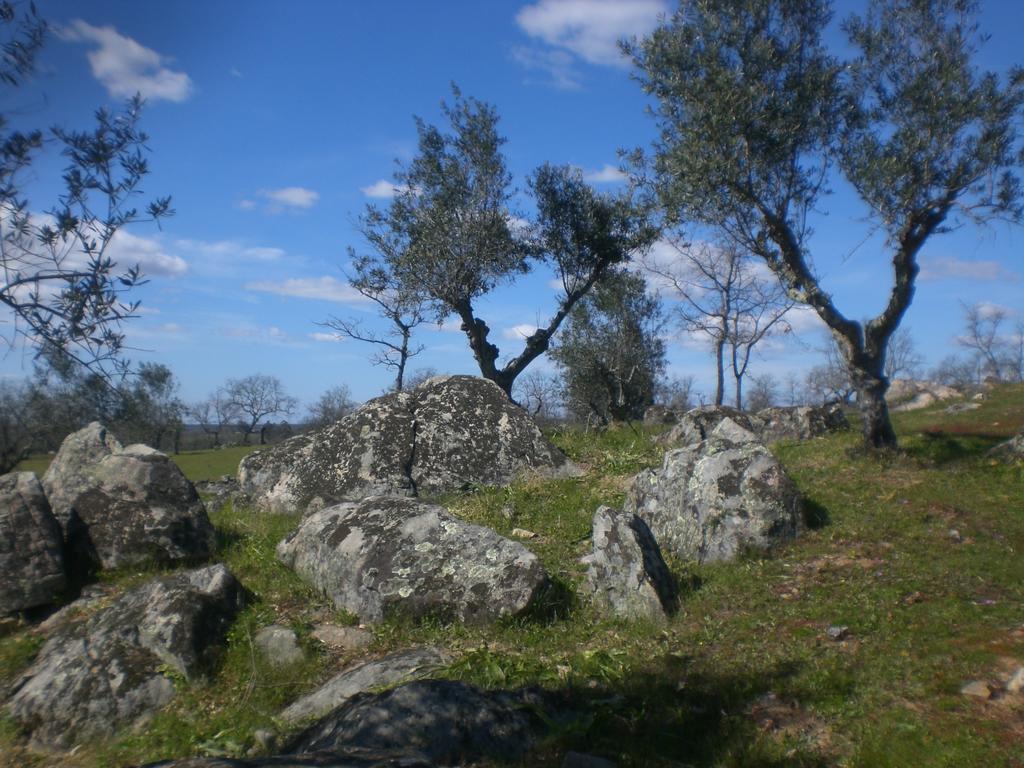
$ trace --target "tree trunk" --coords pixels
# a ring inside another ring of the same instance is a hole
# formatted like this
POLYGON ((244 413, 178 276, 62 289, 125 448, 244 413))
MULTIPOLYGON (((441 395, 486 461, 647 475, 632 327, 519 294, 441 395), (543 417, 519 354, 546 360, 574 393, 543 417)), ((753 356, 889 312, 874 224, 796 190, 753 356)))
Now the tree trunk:
POLYGON ((715 406, 722 406, 724 398, 724 350, 725 342, 724 338, 720 338, 716 343, 715 347, 717 371, 717 375, 715 401, 715 406))
POLYGON ((742 375, 735 375, 735 408, 738 410, 742 410, 742 375))
POLYGON ((896 449, 898 445, 885 396, 889 386, 889 382, 882 372, 884 368, 884 354, 873 358, 862 355, 856 360, 848 361, 849 371, 857 396, 857 405, 861 415, 864 446, 876 449, 896 449))

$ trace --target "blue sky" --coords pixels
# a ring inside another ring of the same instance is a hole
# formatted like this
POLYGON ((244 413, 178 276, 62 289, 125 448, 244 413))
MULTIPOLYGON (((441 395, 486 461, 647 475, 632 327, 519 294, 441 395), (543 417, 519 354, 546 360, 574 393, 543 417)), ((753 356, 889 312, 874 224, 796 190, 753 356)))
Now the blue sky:
MULTIPOLYGON (((264 372, 280 377, 290 392, 307 404, 329 387, 345 382, 358 400, 376 396, 391 383, 390 371, 369 365, 370 348, 330 340, 316 323, 336 314, 375 320, 370 308, 353 300, 343 276, 347 247, 363 248, 353 223, 368 202, 384 203, 396 160, 407 160, 415 148, 414 114, 435 123, 453 81, 466 93, 497 106, 510 167, 520 188, 531 170, 545 161, 577 165, 599 189, 615 189, 618 148, 648 144, 655 132, 643 95, 615 46, 617 36, 646 32, 670 6, 658 0, 571 0, 443 2, 77 2, 39 1, 40 14, 57 28, 41 55, 38 76, 5 107, 31 124, 86 128, 92 111, 141 90, 148 100, 142 123, 150 138, 152 172, 144 184, 148 195, 172 194, 177 214, 162 227, 136 226, 117 244, 116 255, 125 262, 140 262, 151 281, 137 292, 144 313, 126 327, 135 359, 166 363, 177 373, 185 400, 201 399, 229 378, 264 372)), ((968 227, 931 241, 923 255, 924 271, 907 322, 930 364, 949 353, 961 324, 960 301, 999 304, 1023 316, 1020 251, 1024 232, 1001 226, 982 231, 968 227)), ((814 258, 841 310, 857 318, 878 311, 890 279, 884 256, 857 206, 840 189, 815 227, 814 258)), ((497 292, 479 307, 503 353, 517 351, 517 329, 542 323, 553 306, 547 275, 536 274, 497 292)), ((984 2, 981 26, 993 35, 980 61, 1000 72, 1021 59, 1017 45, 1024 28, 1017 2, 984 2)), ((475 374, 475 366, 458 327, 423 327, 418 339, 428 347, 410 366, 475 374)), ((812 317, 799 317, 801 344, 774 344, 752 364, 752 373, 801 371, 816 363, 820 334, 812 317)), ((674 338, 669 345, 671 374, 696 374, 701 390, 711 390, 711 358, 700 340, 674 338)), ((38 162, 30 194, 38 210, 52 202, 59 159, 51 155, 38 162)), ((16 348, 0 360, 0 375, 19 377, 31 369, 31 353, 16 348)), ((840 16, 859 4, 840 3, 840 16)))

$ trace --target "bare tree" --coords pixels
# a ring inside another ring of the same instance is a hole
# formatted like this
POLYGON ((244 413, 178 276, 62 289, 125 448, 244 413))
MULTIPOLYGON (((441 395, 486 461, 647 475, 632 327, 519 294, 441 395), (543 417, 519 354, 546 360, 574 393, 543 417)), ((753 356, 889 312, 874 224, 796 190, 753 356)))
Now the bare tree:
POLYGON ((564 395, 562 386, 558 376, 554 374, 540 371, 531 371, 517 379, 513 391, 514 399, 538 421, 553 421, 560 415, 564 395))
POLYGON ((776 403, 778 384, 774 376, 768 373, 753 376, 748 397, 748 410, 755 412, 770 407, 776 403))
POLYGON ((956 340, 960 346, 972 350, 979 360, 980 376, 990 376, 1000 379, 1004 379, 1004 366, 1010 346, 1005 338, 1000 333, 1001 326, 1008 317, 1008 311, 1002 307, 984 304, 967 305, 962 303, 965 320, 965 333, 956 340))
POLYGON ((900 327, 892 336, 889 341, 885 367, 885 376, 890 381, 899 378, 915 379, 919 374, 925 359, 918 352, 909 327, 900 327))
POLYGON ((349 283, 357 292, 376 305, 378 313, 391 325, 389 332, 383 334, 367 328, 357 319, 332 316, 320 325, 336 331, 339 336, 374 345, 379 349, 371 359, 372 364, 395 368, 396 374, 394 390, 399 391, 403 389, 406 366, 409 359, 424 350, 423 345, 411 346, 412 331, 426 320, 426 298, 402 284, 395 276, 385 259, 375 259, 369 256, 357 256, 351 247, 349 252, 354 272, 346 275, 349 283))
POLYGON ((308 424, 310 428, 316 428, 326 426, 339 420, 356 409, 357 403, 353 400, 351 391, 347 385, 341 384, 325 391, 315 403, 311 406, 308 424))
MULTIPOLYGON (((248 445, 249 437, 263 418, 277 414, 288 415, 297 407, 297 399, 286 394, 283 384, 278 378, 266 375, 256 374, 240 379, 231 379, 226 383, 225 392, 229 401, 237 410, 241 419, 240 425, 244 431, 243 442, 248 445)), ((265 441, 264 433, 261 429, 261 446, 265 441)))
POLYGON ((822 351, 825 356, 825 362, 812 368, 806 375, 805 384, 807 399, 813 402, 839 402, 848 405, 856 393, 856 386, 850 373, 844 356, 833 337, 829 336, 826 344, 822 351))
POLYGON ((213 448, 221 445, 221 434, 226 427, 237 422, 240 416, 239 409, 224 389, 218 389, 206 399, 192 404, 188 409, 187 413, 198 425, 204 433, 212 437, 213 448))
POLYGON ((694 399, 696 379, 692 374, 683 376, 674 376, 662 379, 656 384, 655 395, 655 402, 673 411, 684 412, 692 408, 694 399))
POLYGON ((684 332, 704 335, 709 339, 715 356, 717 377, 716 381, 715 404, 720 406, 724 400, 725 358, 727 350, 735 384, 735 405, 742 408, 742 385, 754 347, 771 333, 790 331, 785 315, 794 304, 774 277, 759 272, 750 256, 731 245, 719 246, 707 243, 689 244, 672 234, 665 239, 678 257, 671 263, 661 263, 651 256, 645 259, 645 268, 671 285, 680 300, 678 314, 680 327, 684 332))

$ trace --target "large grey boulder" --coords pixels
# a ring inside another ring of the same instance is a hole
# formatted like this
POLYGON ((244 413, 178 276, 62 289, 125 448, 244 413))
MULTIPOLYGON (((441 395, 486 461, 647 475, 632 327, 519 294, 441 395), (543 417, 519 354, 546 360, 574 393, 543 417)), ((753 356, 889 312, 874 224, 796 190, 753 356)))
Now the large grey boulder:
POLYGON ((535 713, 547 707, 539 694, 527 691, 484 691, 466 683, 446 680, 428 680, 409 683, 379 694, 361 694, 308 729, 291 744, 287 751, 298 754, 358 747, 416 752, 441 765, 461 765, 488 758, 512 761, 522 757, 544 731, 544 725, 535 713))
POLYGON ((389 394, 373 400, 332 425, 290 439, 276 446, 250 454, 240 464, 238 474, 240 489, 259 508, 274 512, 312 511, 332 503, 382 494, 416 496, 449 492, 473 484, 502 485, 525 473, 564 474, 576 471, 566 458, 544 438, 528 414, 510 401, 493 382, 473 376, 443 376, 432 378, 414 390, 389 394))
POLYGON ((826 435, 832 432, 849 428, 849 423, 839 403, 817 406, 772 407, 757 411, 751 419, 753 429, 765 443, 769 443, 781 440, 805 440, 826 435))
POLYGON ((890 384, 885 394, 885 398, 891 410, 895 412, 918 410, 932 405, 936 403, 962 397, 963 393, 955 388, 935 382, 923 380, 895 379, 890 384))
POLYGON ((32 472, 16 472, 0 476, 0 615, 52 603, 66 585, 61 528, 53 515, 38 479, 32 472))
POLYGON ((712 405, 694 408, 682 414, 673 428, 658 438, 658 442, 667 445, 691 445, 704 440, 717 425, 725 419, 730 419, 741 426, 752 431, 754 427, 749 415, 737 409, 727 406, 716 406, 712 405))
POLYGON ((143 445, 124 446, 99 423, 95 422, 67 437, 43 479, 43 485, 64 531, 70 551, 78 561, 85 560, 105 568, 114 568, 151 560, 163 562, 207 558, 215 547, 215 533, 195 488, 169 456, 143 445))
POLYGON ((394 614, 414 618, 433 615, 474 624, 523 613, 548 578, 536 556, 519 543, 506 539, 488 528, 459 521, 442 507, 403 497, 379 496, 332 506, 308 516, 277 548, 278 558, 326 594, 340 607, 357 615, 362 621, 376 622, 394 614))
POLYGON ((677 609, 678 603, 674 581, 664 561, 659 547, 646 523, 637 516, 602 506, 594 513, 592 525, 592 553, 586 557, 588 587, 598 610, 620 618, 658 620, 677 609))
POLYGON ((795 486, 778 462, 756 435, 731 419, 724 419, 701 442, 666 452, 661 469, 644 471, 637 475, 627 495, 624 512, 637 514, 649 525, 662 549, 681 559, 703 562, 732 559, 746 549, 766 550, 794 538, 802 527, 801 501, 795 486))
POLYGON ((8 705, 8 714, 39 746, 66 750, 81 742, 111 737, 116 731, 165 706, 174 695, 174 685, 168 674, 176 673, 190 680, 207 672, 219 654, 227 629, 242 603, 242 589, 232 574, 220 564, 153 580, 124 594, 109 606, 77 624, 61 628, 49 637, 34 662, 17 683, 8 705))
POLYGON ((426 647, 395 652, 384 657, 358 663, 343 670, 315 691, 298 699, 281 712, 280 719, 290 723, 319 719, 336 709, 357 694, 426 676, 436 671, 449 660, 448 656, 437 648, 426 647))
POLYGON ((192 484, 168 456, 147 446, 132 445, 101 459, 89 472, 93 485, 76 495, 71 503, 72 511, 66 530, 69 547, 77 553, 83 553, 104 568, 114 568, 149 560, 170 561, 208 558, 215 548, 215 533, 201 501, 192 484))
POLYGON ((74 499, 82 493, 95 485, 90 471, 99 461, 123 448, 119 440, 99 422, 92 422, 84 428, 67 436, 42 478, 42 485, 54 514, 63 527, 67 525, 74 499))

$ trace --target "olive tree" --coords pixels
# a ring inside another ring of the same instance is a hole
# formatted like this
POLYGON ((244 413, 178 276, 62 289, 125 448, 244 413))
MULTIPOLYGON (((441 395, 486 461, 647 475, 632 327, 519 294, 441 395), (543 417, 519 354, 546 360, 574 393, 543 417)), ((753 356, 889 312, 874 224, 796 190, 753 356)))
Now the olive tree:
MULTIPOLYGON (((249 437, 264 418, 278 414, 287 415, 294 411, 298 403, 295 398, 287 394, 283 384, 277 377, 267 375, 255 374, 239 379, 229 379, 225 386, 226 399, 234 408, 240 420, 239 424, 243 431, 243 443, 248 444, 249 437)), ((260 434, 261 444, 265 443, 263 430, 260 434)))
MULTIPOLYGON (((147 136, 137 128, 143 101, 136 95, 119 114, 101 108, 95 115, 95 127, 84 132, 54 127, 51 132, 11 130, 9 116, 0 112, 0 306, 6 312, 4 341, 11 347, 21 338, 50 354, 59 354, 101 372, 124 367, 122 321, 133 316, 138 303, 127 301, 124 295, 143 280, 137 267, 113 263, 108 252, 116 233, 134 221, 157 220, 172 213, 169 198, 156 199, 139 209, 137 201, 142 180, 149 170, 145 156, 147 136), (59 147, 66 162, 56 202, 48 207, 32 207, 25 193, 25 183, 39 174, 32 163, 48 143, 59 147)), ((14 4, 0 1, 0 35, 5 38, 0 50, 0 94, 11 100, 9 91, 22 85, 33 69, 35 56, 45 39, 46 23, 36 16, 34 5, 22 14, 14 4)))
POLYGON ((361 229, 385 271, 393 275, 404 289, 427 297, 439 322, 453 313, 458 317, 482 376, 493 381, 509 396, 516 379, 532 361, 547 351, 552 339, 571 310, 613 266, 628 261, 632 252, 649 244, 656 234, 627 195, 600 195, 585 183, 578 169, 541 165, 527 182, 538 213, 532 225, 517 218, 512 211, 513 181, 501 149, 505 141, 498 131, 498 116, 493 106, 464 96, 455 88, 453 105, 441 105, 450 130, 446 131, 417 119, 418 152, 410 163, 396 170, 396 195, 385 210, 370 205, 361 220, 361 229), (523 351, 499 365, 500 350, 490 339, 490 326, 476 314, 478 299, 542 263, 551 269, 560 288, 557 305, 549 321, 526 338, 523 351))
POLYGON ((690 0, 648 37, 626 46, 639 68, 642 87, 657 100, 655 113, 660 132, 648 161, 653 193, 671 215, 723 230, 736 244, 763 259, 778 276, 792 299, 809 305, 827 325, 840 348, 857 393, 865 445, 894 448, 897 442, 884 397, 888 384, 884 371, 888 344, 913 299, 922 246, 933 236, 951 229, 961 217, 980 223, 998 217, 1018 222, 1022 219, 1017 126, 1024 100, 1024 74, 1014 68, 1006 79, 978 70, 973 62, 980 39, 973 17, 978 5, 970 0, 869 0, 865 15, 849 17, 842 26, 855 54, 842 61, 821 40, 832 13, 827 0, 690 0), (870 212, 871 224, 883 232, 892 277, 881 312, 861 322, 840 310, 820 280, 810 252, 811 218, 824 207, 824 196, 840 172, 870 212))

